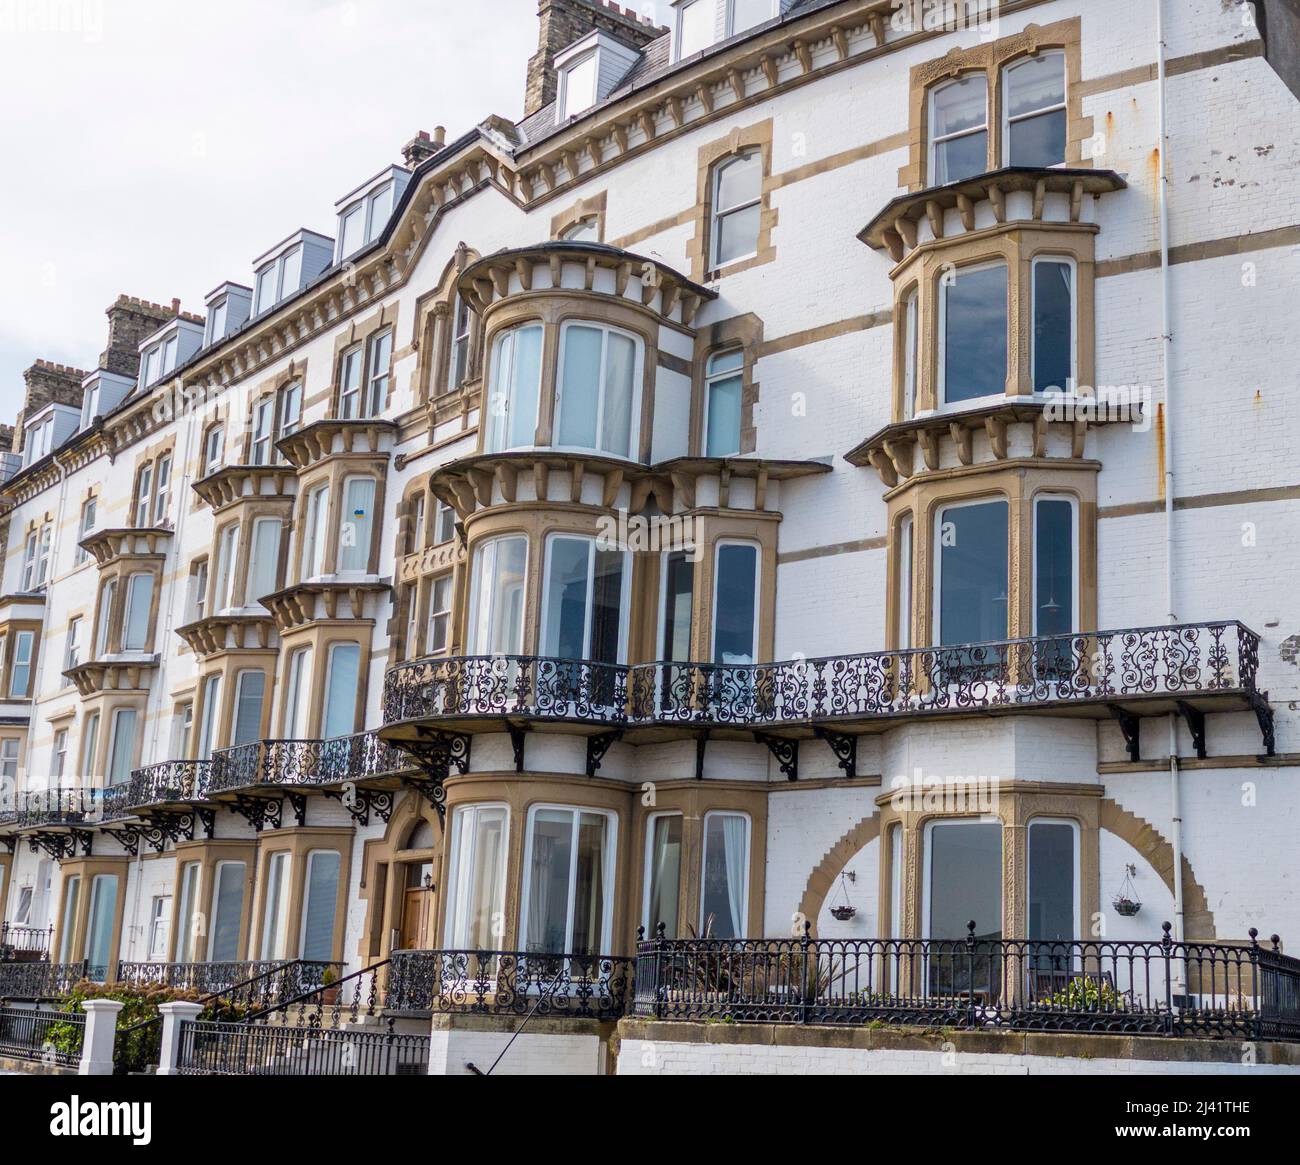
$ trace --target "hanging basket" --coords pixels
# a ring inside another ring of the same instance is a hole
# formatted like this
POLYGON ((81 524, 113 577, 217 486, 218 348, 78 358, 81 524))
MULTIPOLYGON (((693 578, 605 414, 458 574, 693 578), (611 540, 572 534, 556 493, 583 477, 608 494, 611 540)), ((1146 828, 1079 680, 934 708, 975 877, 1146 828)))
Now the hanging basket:
POLYGON ((849 921, 855 917, 857 913, 857 909, 850 905, 845 905, 832 908, 831 913, 834 918, 841 922, 845 922, 849 921))
POLYGON ((1118 897, 1113 901, 1113 906, 1118 915, 1125 917, 1134 917, 1140 912, 1142 904, 1140 902, 1124 897, 1118 897))
POLYGON ((1136 868, 1131 864, 1126 866, 1126 875, 1119 891, 1112 902, 1113 908, 1122 917, 1135 917, 1141 909, 1142 903, 1137 897, 1132 878, 1136 875, 1136 868))

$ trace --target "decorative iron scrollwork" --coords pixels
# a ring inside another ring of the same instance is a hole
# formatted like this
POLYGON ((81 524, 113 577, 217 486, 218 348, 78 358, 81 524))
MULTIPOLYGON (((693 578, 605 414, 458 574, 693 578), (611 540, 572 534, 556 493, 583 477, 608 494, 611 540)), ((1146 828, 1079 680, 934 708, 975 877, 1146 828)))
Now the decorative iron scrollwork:
POLYGON ((349 788, 344 790, 326 791, 323 795, 328 799, 339 801, 348 812, 356 825, 363 827, 370 825, 372 811, 385 825, 389 822, 394 806, 394 796, 390 791, 349 788))
POLYGON ((829 745, 836 758, 838 765, 849 780, 857 777, 857 753, 858 737, 851 735, 837 733, 825 728, 817 727, 813 731, 817 737, 829 745))
POLYGON ((239 793, 228 807, 234 812, 245 818, 256 833, 262 833, 267 827, 278 831, 282 826, 283 805, 279 798, 272 799, 248 796, 239 793))
POLYGON ((791 783, 798 781, 799 739, 775 737, 755 732, 754 737, 757 742, 765 745, 777 761, 781 771, 791 783))
POLYGON ((586 776, 595 777, 599 771, 606 755, 613 744, 620 740, 623 735, 622 731, 616 731, 588 737, 586 748, 586 776))

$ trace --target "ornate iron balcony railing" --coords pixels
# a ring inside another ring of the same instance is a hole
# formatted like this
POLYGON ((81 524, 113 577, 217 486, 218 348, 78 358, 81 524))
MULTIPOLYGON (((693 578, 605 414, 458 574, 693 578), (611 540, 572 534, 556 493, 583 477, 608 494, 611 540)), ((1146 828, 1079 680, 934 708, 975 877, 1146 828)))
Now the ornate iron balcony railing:
POLYGON ((0 1000, 32 1001, 64 998, 77 983, 90 979, 94 970, 89 963, 53 964, 47 961, 0 963, 0 1000))
POLYGON ((396 952, 392 955, 385 1002, 389 1011, 490 1014, 613 1019, 624 1015, 632 987, 632 959, 607 955, 465 950, 396 952))
POLYGON ((101 818, 103 791, 92 788, 60 788, 47 790, 30 790, 20 796, 15 823, 19 828, 28 829, 62 826, 81 826, 95 823, 101 818))
POLYGON ((743 1022, 861 1025, 871 1023, 940 1027, 1249 1039, 1293 1039, 1300 1035, 1300 960, 1280 954, 1275 936, 1271 950, 1258 945, 1252 929, 1250 946, 1172 941, 1168 922, 1163 939, 1146 941, 978 939, 973 934, 957 940, 814 940, 810 938, 743 940, 660 940, 638 944, 634 1014, 642 1017, 743 1022))
POLYGON ((133 809, 145 808, 159 804, 201 802, 205 799, 212 762, 199 760, 174 760, 153 765, 133 771, 127 795, 128 806, 133 809))
POLYGON ((267 1006, 281 1000, 294 997, 321 986, 327 971, 334 968, 336 978, 342 971, 342 964, 319 961, 288 960, 284 961, 237 961, 198 963, 122 962, 117 965, 114 981, 137 986, 154 985, 193 991, 205 996, 228 996, 251 1007, 267 1006))
POLYGON ((386 676, 384 723, 515 718, 602 723, 617 727, 679 725, 749 728, 1091 704, 1099 706, 1154 697, 1177 701, 1214 694, 1239 694, 1245 707, 1257 700, 1259 637, 1239 622, 1218 622, 1045 637, 752 665, 661 663, 629 666, 524 656, 434 658, 398 665, 386 676))
POLYGON ((402 750, 380 739, 376 732, 324 740, 286 740, 254 742, 215 752, 207 784, 208 792, 231 792, 265 786, 280 788, 332 788, 348 782, 384 777, 410 771, 414 764, 402 750))
POLYGON ((30 962, 48 958, 53 927, 45 929, 13 925, 6 922, 0 925, 0 962, 30 962))

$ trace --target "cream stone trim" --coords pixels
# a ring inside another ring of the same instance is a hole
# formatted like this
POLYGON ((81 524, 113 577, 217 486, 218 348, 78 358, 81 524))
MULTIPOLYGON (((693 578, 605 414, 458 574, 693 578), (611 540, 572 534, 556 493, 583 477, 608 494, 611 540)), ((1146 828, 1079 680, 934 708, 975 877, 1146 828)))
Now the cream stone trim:
MULTIPOLYGON (((381 838, 368 839, 363 846, 358 900, 365 903, 365 922, 355 951, 364 966, 388 957, 395 948, 394 938, 400 931, 406 885, 401 872, 410 863, 431 864, 435 873, 434 894, 443 899, 445 834, 439 814, 421 797, 413 793, 399 800, 381 838), (437 842, 432 849, 409 850, 407 844, 420 824, 428 824, 433 830, 437 842)), ((425 945, 429 950, 442 947, 438 931, 424 936, 425 945)), ((430 912, 431 924, 440 916, 437 908, 430 912)))
POLYGON ((112 979, 119 958, 130 861, 126 856, 120 857, 98 857, 71 859, 61 864, 57 913, 52 918, 55 930, 51 940, 51 962, 59 962, 64 943, 64 928, 68 890, 72 876, 80 876, 72 933, 67 962, 79 962, 87 958, 88 927, 94 877, 112 876, 117 878, 108 975, 112 979))
POLYGON ((558 212, 552 217, 550 225, 550 235, 552 239, 560 240, 566 231, 589 219, 596 219, 597 241, 605 243, 605 221, 607 198, 607 191, 602 190, 597 194, 580 199, 564 210, 558 212))
POLYGON ((360 385, 358 391, 358 402, 363 399, 377 370, 371 367, 372 341, 385 331, 392 331, 390 362, 387 372, 388 391, 375 416, 381 416, 387 411, 394 396, 400 300, 394 299, 381 305, 369 316, 351 320, 349 326, 336 333, 333 338, 332 381, 328 391, 330 400, 329 417, 342 419, 341 402, 343 358, 349 352, 359 347, 362 353, 360 385))
POLYGON ((209 962, 212 925, 216 911, 216 870, 221 862, 241 862, 245 865, 236 960, 243 961, 249 958, 251 905, 256 878, 257 842, 253 839, 207 839, 177 843, 175 851, 175 886, 172 923, 169 935, 168 960, 176 962, 180 949, 180 937, 183 927, 191 928, 190 962, 209 962), (183 870, 191 862, 199 865, 198 883, 191 919, 181 919, 183 870))
POLYGON ((726 137, 699 147, 697 164, 697 191, 693 233, 686 245, 691 277, 699 283, 748 270, 776 260, 776 250, 772 242, 772 233, 778 222, 779 212, 772 205, 773 177, 772 172, 773 120, 769 118, 743 128, 733 127, 726 137), (754 256, 715 267, 711 260, 715 174, 719 164, 736 155, 756 149, 760 152, 762 178, 759 231, 754 256))
POLYGON ((337 852, 340 857, 331 962, 344 962, 344 946, 349 900, 351 855, 354 830, 350 827, 289 827, 260 835, 257 845, 256 866, 257 870, 249 947, 263 961, 272 957, 261 949, 270 861, 276 853, 290 854, 289 894, 287 900, 287 958, 302 958, 302 926, 307 894, 306 876, 309 853, 316 851, 337 852))

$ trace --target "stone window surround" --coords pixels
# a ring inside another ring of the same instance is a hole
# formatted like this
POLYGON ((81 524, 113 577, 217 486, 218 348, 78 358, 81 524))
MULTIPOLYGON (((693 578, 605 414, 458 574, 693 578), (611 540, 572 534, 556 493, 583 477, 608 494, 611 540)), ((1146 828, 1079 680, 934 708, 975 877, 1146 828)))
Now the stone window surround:
POLYGON ((467 597, 465 591, 468 579, 468 571, 459 565, 449 570, 432 572, 409 584, 414 593, 415 609, 415 644, 405 644, 405 619, 410 613, 411 592, 404 592, 400 605, 403 623, 400 635, 402 641, 395 646, 394 661, 432 656, 455 656, 459 643, 457 632, 457 612, 466 608, 467 597), (427 639, 432 600, 436 583, 445 578, 452 578, 452 601, 448 643, 446 648, 435 653, 431 651, 427 639))
POLYGON ((364 726, 372 647, 373 623, 338 620, 331 622, 318 621, 284 634, 278 653, 279 680, 271 690, 275 691, 276 724, 282 727, 287 723, 287 702, 289 695, 289 670, 294 653, 301 648, 309 648, 310 698, 308 702, 306 723, 299 726, 298 739, 322 740, 330 651, 333 644, 344 643, 356 645, 360 648, 358 685, 354 715, 354 726, 364 726))
POLYGON ((35 537, 35 551, 33 575, 33 589, 45 589, 54 578, 55 560, 55 530, 53 514, 47 512, 29 520, 23 532, 22 539, 15 553, 20 556, 19 579, 23 580, 26 570, 27 545, 30 538, 35 537), (50 535, 50 546, 44 582, 36 584, 36 570, 39 566, 41 537, 47 529, 50 535))
POLYGON ((136 456, 132 473, 131 501, 127 525, 136 529, 136 516, 140 500, 140 488, 144 471, 148 467, 150 479, 148 506, 149 520, 143 528, 170 528, 172 523, 170 510, 182 480, 182 468, 175 455, 176 436, 174 432, 161 442, 148 447, 136 456), (164 457, 171 457, 167 513, 158 521, 154 521, 158 488, 157 478, 159 466, 164 457))
POLYGON ((1032 337, 1033 325, 1033 265, 1038 258, 1066 258, 1073 262, 1076 348, 1076 389, 1095 385, 1095 225, 1082 223, 1012 222, 922 244, 890 272, 894 285, 893 421, 905 420, 906 300, 914 290, 918 293, 916 394, 916 414, 933 411, 949 412, 988 403, 988 398, 941 406, 938 400, 941 339, 939 332, 939 302, 945 278, 954 271, 998 261, 1006 262, 1008 277, 1008 354, 1005 396, 1033 397, 1032 337))
POLYGON ((28 691, 26 697, 17 697, 17 701, 26 702, 32 700, 37 694, 39 686, 39 667, 44 623, 39 619, 8 619, 0 623, 0 703, 10 702, 15 649, 18 635, 23 632, 32 632, 32 642, 29 671, 28 691))
MULTIPOLYGON (((658 337, 660 322, 653 313, 627 299, 573 288, 559 288, 520 293, 489 306, 483 318, 485 366, 482 395, 479 402, 480 416, 487 416, 493 388, 490 372, 491 354, 499 336, 511 328, 539 323, 543 328, 538 418, 534 448, 550 448, 554 442, 561 333, 566 323, 586 323, 617 328, 634 334, 641 340, 641 376, 635 446, 628 460, 648 463, 652 450, 655 378, 659 358, 658 337)), ((484 453, 488 426, 480 422, 477 452, 484 453)), ((592 451, 592 456, 616 456, 592 451)), ((584 451, 574 451, 576 457, 584 451)))
POLYGON ((110 947, 109 978, 114 978, 113 972, 120 955, 124 914, 130 863, 129 857, 94 857, 69 860, 61 864, 57 911, 51 917, 55 930, 51 945, 51 962, 59 963, 63 945, 67 894, 72 877, 80 876, 72 938, 67 961, 79 962, 87 957, 86 945, 94 877, 102 875, 115 876, 118 880, 115 901, 115 916, 110 947))
MULTIPOLYGON (((550 501, 502 507, 480 512, 469 519, 463 581, 457 591, 453 617, 452 656, 461 652, 469 642, 468 629, 475 551, 486 542, 502 536, 524 536, 528 541, 522 635, 522 655, 537 654, 541 640, 541 611, 547 541, 556 534, 595 538, 600 532, 600 519, 614 515, 614 511, 550 501)), ((697 660, 712 660, 714 574, 718 542, 752 542, 760 548, 758 659, 771 659, 774 648, 778 513, 740 513, 711 509, 693 510, 705 551, 696 566, 692 612, 692 657, 697 660)), ((627 656, 630 663, 659 661, 660 591, 663 557, 658 552, 632 553, 632 572, 629 593, 627 656)))
POLYGON ((694 208, 688 220, 694 223, 694 233, 685 246, 690 263, 690 277, 698 283, 742 272, 775 261, 776 250, 772 242, 772 233, 778 223, 779 211, 772 206, 773 178, 773 120, 769 118, 743 128, 734 126, 727 135, 700 147, 697 162, 697 194, 694 208), (719 163, 754 148, 760 151, 762 177, 759 232, 755 255, 715 268, 711 264, 714 193, 714 177, 719 163))
POLYGON ((371 477, 376 484, 370 548, 367 563, 367 575, 377 576, 379 572, 388 476, 389 453, 332 453, 300 475, 298 495, 294 505, 294 526, 297 532, 286 578, 292 577, 299 584, 306 582, 304 554, 308 527, 309 503, 313 491, 322 484, 329 484, 329 512, 325 528, 327 540, 322 559, 321 577, 338 574, 339 534, 342 524, 345 483, 349 477, 371 477))
POLYGON ((248 949, 259 959, 269 958, 261 949, 269 864, 275 853, 288 853, 290 857, 289 891, 287 905, 288 958, 301 958, 302 925, 306 902, 306 878, 308 855, 314 851, 329 851, 339 853, 340 865, 336 901, 331 961, 342 962, 349 901, 351 855, 354 831, 351 827, 289 827, 261 835, 258 840, 249 942, 248 949))
MULTIPOLYGON (((274 376, 263 381, 250 394, 245 417, 243 436, 239 443, 241 464, 252 465, 252 443, 254 439, 254 420, 258 406, 270 396, 274 401, 272 419, 270 464, 284 464, 284 459, 275 447, 282 435, 279 396, 284 388, 296 382, 302 386, 302 412, 298 425, 299 430, 306 425, 308 360, 293 360, 274 376)), ((200 445, 199 456, 201 462, 208 432, 223 420, 219 419, 205 427, 203 444, 200 445)), ((230 435, 228 431, 223 437, 228 449, 230 435)))
POLYGON ((1034 56, 1043 51, 1064 49, 1066 65, 1067 131, 1065 165, 1087 169, 1093 165, 1092 159, 1084 156, 1084 144, 1093 134, 1093 121, 1082 114, 1081 19, 1075 17, 1043 26, 1030 23, 1022 31, 1000 39, 966 49, 955 48, 942 57, 914 66, 909 77, 909 161, 898 172, 898 185, 913 192, 928 188, 929 182, 929 95, 932 88, 964 73, 985 73, 988 80, 988 171, 1003 168, 1002 113, 1002 71, 1019 58, 1034 56))
POLYGON ((416 345, 419 353, 410 397, 429 410, 430 440, 437 424, 454 416, 468 414, 483 374, 482 322, 477 313, 471 310, 469 359, 466 378, 458 389, 448 390, 454 321, 452 315, 458 281, 462 272, 481 257, 478 251, 461 243, 445 268, 435 288, 416 301, 416 345))
POLYGON ((900 591, 900 527, 904 517, 912 516, 912 645, 925 646, 934 643, 933 615, 935 523, 942 507, 956 503, 1002 500, 1008 501, 1008 640, 1033 635, 1034 532, 1034 501, 1041 495, 1065 496, 1075 501, 1078 532, 1076 578, 1079 631, 1097 628, 1097 474, 1101 466, 1096 462, 1027 460, 1016 462, 999 462, 963 470, 949 470, 909 481, 887 496, 889 539, 885 642, 891 650, 899 648, 898 630, 902 599, 900 591))
POLYGON ((175 868, 172 921, 169 936, 169 961, 177 960, 182 927, 193 927, 195 916, 200 920, 189 954, 189 962, 209 962, 212 923, 215 917, 216 874, 219 863, 233 861, 244 862, 244 887, 241 902, 240 930, 236 954, 236 961, 246 960, 249 947, 250 905, 256 877, 257 841, 253 839, 208 839, 177 843, 175 850, 175 868), (186 866, 193 863, 200 864, 195 907, 189 920, 181 919, 183 873, 186 866))
POLYGON ((334 337, 333 352, 333 381, 329 390, 329 418, 342 418, 341 399, 344 357, 352 350, 360 346, 362 353, 362 367, 360 392, 364 397, 374 370, 370 366, 372 340, 383 331, 391 330, 393 336, 392 353, 390 358, 388 394, 377 415, 382 417, 391 405, 395 390, 395 369, 398 357, 396 341, 400 314, 398 301, 381 305, 372 315, 359 320, 355 319, 334 337))
MULTIPOLYGON (((224 514, 215 527, 210 552, 191 561, 189 572, 192 576, 201 560, 208 562, 208 570, 205 617, 212 618, 221 608, 217 607, 218 567, 221 544, 227 530, 234 525, 239 528, 231 571, 231 609, 254 607, 263 596, 249 595, 255 526, 259 520, 278 519, 281 523, 276 590, 281 589, 287 577, 291 537, 293 529, 292 514, 293 498, 286 496, 270 496, 258 495, 243 499, 224 514)), ((269 613, 263 611, 258 617, 270 618, 269 613)))
MULTIPOLYGON (((92 633, 84 648, 83 664, 96 661, 100 657, 114 656, 123 653, 122 643, 125 630, 126 607, 131 577, 147 573, 153 576, 153 583, 147 635, 149 645, 155 644, 163 579, 164 560, 160 557, 144 558, 121 558, 101 571, 95 602, 92 633), (102 596, 109 583, 117 583, 108 615, 108 627, 103 654, 96 650, 101 640, 102 596)), ((148 655, 154 647, 148 646, 139 653, 148 655)))
POLYGON ((561 240, 565 232, 587 220, 594 219, 596 223, 598 241, 604 244, 606 236, 606 223, 607 191, 602 191, 597 194, 579 199, 567 208, 556 213, 551 220, 549 237, 554 240, 561 240))
POLYGON ((108 786, 115 713, 120 710, 133 710, 137 713, 135 738, 127 773, 140 766, 148 717, 147 696, 146 692, 124 693, 116 691, 106 691, 82 699, 80 723, 80 777, 77 782, 84 787, 102 788, 108 786), (88 731, 90 721, 96 713, 100 717, 96 729, 96 739, 91 741, 88 731), (92 743, 94 747, 94 772, 88 771, 87 756, 92 743))
POLYGON ((697 334, 693 374, 689 445, 690 457, 703 457, 704 443, 707 369, 710 357, 739 349, 743 356, 741 422, 741 455, 757 452, 756 409, 761 389, 756 378, 756 364, 761 355, 764 333, 763 320, 752 312, 708 325, 697 334))
POLYGON ((460 540, 459 532, 454 532, 452 538, 446 542, 435 542, 437 511, 442 502, 430 490, 430 481, 433 471, 428 471, 407 485, 396 512, 398 523, 397 558, 401 559, 457 544, 460 540), (418 531, 414 528, 417 511, 416 501, 422 494, 424 498, 425 506, 423 528, 418 531))
POLYGON ((219 666, 208 668, 200 674, 193 700, 192 751, 197 751, 207 713, 208 681, 214 676, 220 677, 216 715, 212 723, 210 748, 214 751, 231 746, 236 715, 239 676, 245 671, 261 671, 264 675, 263 699, 258 738, 265 739, 269 736, 270 726, 271 697, 275 689, 275 676, 278 653, 276 649, 232 649, 221 654, 219 666))
MULTIPOLYGON (((1073 821, 1078 827, 1079 867, 1076 907, 1084 935, 1091 933, 1091 920, 1100 910, 1099 848, 1101 805, 1105 793, 1103 786, 1004 780, 997 783, 992 816, 1001 821, 1003 832, 1003 876, 1001 933, 1008 937, 1025 937, 1027 930, 1028 825, 1039 818, 1073 821)), ((927 824, 933 821, 980 820, 979 813, 939 812, 924 806, 924 793, 918 794, 919 806, 895 802, 903 788, 878 795, 880 852, 878 897, 880 934, 897 934, 904 939, 926 937, 923 910, 924 835, 927 824), (897 927, 892 917, 892 827, 904 829, 902 853, 903 870, 902 899, 904 916, 897 927)))
MULTIPOLYGON (((394 948, 394 935, 400 933, 406 886, 402 871, 409 863, 431 864, 434 872, 434 894, 442 887, 444 836, 443 825, 437 813, 422 797, 413 795, 401 799, 394 811, 382 837, 369 839, 363 845, 361 878, 358 900, 365 903, 365 921, 356 951, 364 966, 388 957, 394 948), (432 849, 406 848, 414 833, 423 823, 430 826, 437 840, 432 849)), ((431 949, 441 948, 440 932, 425 935, 425 944, 431 949)))

